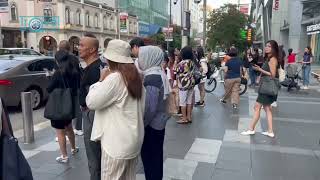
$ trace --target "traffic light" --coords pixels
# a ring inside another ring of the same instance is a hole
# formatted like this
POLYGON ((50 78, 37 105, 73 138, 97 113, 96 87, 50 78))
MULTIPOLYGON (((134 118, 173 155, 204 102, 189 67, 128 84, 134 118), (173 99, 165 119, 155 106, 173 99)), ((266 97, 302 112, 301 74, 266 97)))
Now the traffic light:
POLYGON ((247 41, 251 42, 252 40, 252 30, 250 27, 247 31, 247 41))

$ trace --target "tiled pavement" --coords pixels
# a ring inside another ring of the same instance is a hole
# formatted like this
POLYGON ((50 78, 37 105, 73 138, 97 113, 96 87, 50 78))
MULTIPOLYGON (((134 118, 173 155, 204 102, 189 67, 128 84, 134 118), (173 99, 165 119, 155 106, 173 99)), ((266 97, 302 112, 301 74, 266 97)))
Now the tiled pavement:
MULTIPOLYGON (((164 180, 227 180, 231 179, 250 180, 320 180, 320 147, 319 142, 320 130, 320 93, 315 90, 288 93, 283 90, 279 98, 279 107, 274 110, 275 114, 274 127, 275 125, 276 138, 272 139, 265 137, 259 133, 252 137, 240 136, 239 132, 247 127, 253 112, 252 108, 257 94, 251 89, 242 97, 239 111, 233 111, 229 105, 222 105, 217 101, 222 93, 222 88, 218 88, 213 94, 208 94, 205 108, 194 108, 194 122, 189 125, 177 125, 173 119, 168 122, 164 150, 165 154, 164 171, 164 180)), ((20 144, 24 151, 32 168, 35 180, 48 180, 52 179, 63 180, 70 179, 89 180, 87 162, 82 138, 77 139, 81 153, 73 157, 68 165, 57 164, 54 159, 58 154, 58 144, 54 142, 54 131, 49 127, 36 132, 36 143, 29 145, 20 144)), ((144 180, 142 164, 138 164, 137 180, 144 180)), ((266 128, 265 118, 263 114, 261 123, 256 129, 260 132, 266 128)))

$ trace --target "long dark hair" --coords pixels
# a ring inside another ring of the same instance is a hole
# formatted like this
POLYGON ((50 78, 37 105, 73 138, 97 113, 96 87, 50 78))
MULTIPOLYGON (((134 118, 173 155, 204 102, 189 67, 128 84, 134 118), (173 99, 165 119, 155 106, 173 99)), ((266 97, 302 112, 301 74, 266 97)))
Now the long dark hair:
POLYGON ((204 58, 205 57, 204 50, 200 45, 197 49, 197 59, 200 60, 204 58))
POLYGON ((135 99, 141 99, 142 95, 142 90, 143 86, 141 78, 134 64, 130 64, 120 63, 114 62, 110 60, 108 60, 108 62, 109 66, 112 71, 118 71, 121 75, 124 81, 128 91, 131 96, 135 99))
POLYGON ((278 43, 274 40, 270 40, 265 44, 268 44, 268 42, 271 46, 271 56, 270 58, 266 52, 265 57, 265 58, 269 60, 270 59, 273 57, 277 59, 278 63, 280 63, 279 52, 279 48, 278 43))
POLYGON ((78 64, 77 66, 76 60, 77 62, 76 57, 73 56, 68 52, 64 50, 60 50, 55 54, 55 58, 58 68, 58 70, 57 71, 61 73, 64 76, 75 77, 80 75, 80 69, 78 64))
POLYGON ((310 46, 305 47, 308 49, 309 53, 305 52, 305 54, 312 56, 312 50, 310 46))
POLYGON ((293 51, 293 49, 292 48, 288 49, 289 56, 290 55, 291 55, 293 51))

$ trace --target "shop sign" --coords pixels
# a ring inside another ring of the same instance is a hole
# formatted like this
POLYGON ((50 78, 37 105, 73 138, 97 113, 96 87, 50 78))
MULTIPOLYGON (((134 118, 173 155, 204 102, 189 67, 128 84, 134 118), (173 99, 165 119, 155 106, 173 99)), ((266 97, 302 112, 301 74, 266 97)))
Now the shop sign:
POLYGON ((52 31, 58 31, 60 27, 59 28, 60 24, 59 17, 57 16, 20 16, 19 18, 20 30, 23 31, 37 32, 52 31))
POLYGON ((320 33, 320 22, 319 24, 315 24, 313 25, 307 26, 307 34, 309 35, 316 34, 320 33))
POLYGON ((123 12, 119 14, 120 18, 119 16, 120 20, 120 32, 122 33, 126 33, 128 32, 127 23, 128 17, 128 13, 123 12))

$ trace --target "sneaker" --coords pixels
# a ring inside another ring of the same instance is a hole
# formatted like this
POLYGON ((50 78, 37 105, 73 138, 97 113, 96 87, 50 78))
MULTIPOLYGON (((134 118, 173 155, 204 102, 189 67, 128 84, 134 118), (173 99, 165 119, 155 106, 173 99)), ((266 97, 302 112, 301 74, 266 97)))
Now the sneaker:
POLYGON ((306 90, 306 86, 302 86, 301 88, 302 90, 306 90))
MULTIPOLYGON (((55 142, 58 142, 58 137, 56 137, 55 140, 55 142)), ((66 135, 66 141, 69 141, 68 137, 66 135)))
POLYGON ((75 149, 71 149, 71 154, 74 155, 79 152, 79 148, 77 146, 75 149))
POLYGON ((306 90, 309 90, 309 87, 307 86, 306 85, 304 89, 306 90))
POLYGON ((274 138, 275 137, 274 133, 264 132, 260 133, 262 134, 269 137, 274 138))
POLYGON ((228 103, 223 99, 220 99, 219 101, 224 104, 228 103))
POLYGON ((205 106, 205 102, 203 100, 202 104, 201 102, 199 102, 199 106, 204 107, 205 106))
POLYGON ((62 155, 58 157, 57 156, 56 161, 59 163, 68 163, 69 162, 69 158, 67 157, 63 157, 62 155))
POLYGON ((196 101, 195 106, 200 106, 201 105, 200 101, 198 102, 197 103, 196 101))
POLYGON ((79 136, 83 136, 83 134, 84 134, 82 130, 74 130, 74 134, 79 136))
POLYGON ((255 133, 254 129, 252 132, 252 130, 249 130, 241 132, 241 135, 254 135, 255 133))
POLYGON ((273 107, 277 107, 277 102, 276 101, 272 103, 271 106, 273 107))
POLYGON ((233 104, 232 107, 233 105, 233 109, 237 109, 237 104, 233 104))

